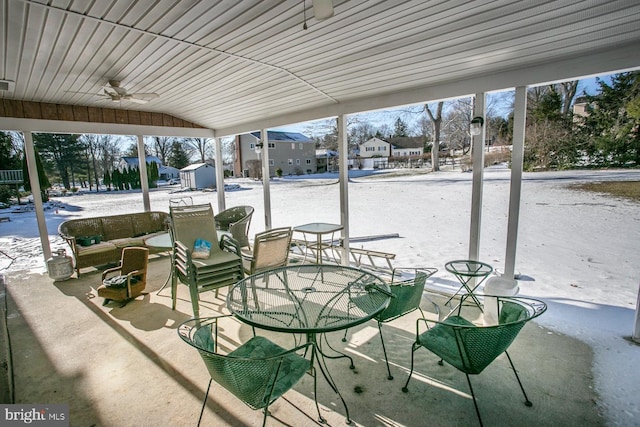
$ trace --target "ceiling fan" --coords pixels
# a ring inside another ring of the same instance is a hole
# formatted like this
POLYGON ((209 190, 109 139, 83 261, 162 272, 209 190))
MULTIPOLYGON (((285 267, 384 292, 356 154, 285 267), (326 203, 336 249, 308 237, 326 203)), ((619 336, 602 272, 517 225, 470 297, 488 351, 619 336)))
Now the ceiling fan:
POLYGON ((125 88, 121 87, 121 82, 117 80, 110 80, 107 86, 103 86, 103 92, 97 95, 115 102, 119 102, 124 100, 143 104, 160 96, 156 93, 129 93, 125 88))
MULTIPOLYGON (((315 18, 320 21, 330 18, 334 15, 333 4, 333 0, 312 0, 312 4, 315 18)), ((306 30, 308 29, 306 18, 306 0, 303 0, 303 29, 306 30)))

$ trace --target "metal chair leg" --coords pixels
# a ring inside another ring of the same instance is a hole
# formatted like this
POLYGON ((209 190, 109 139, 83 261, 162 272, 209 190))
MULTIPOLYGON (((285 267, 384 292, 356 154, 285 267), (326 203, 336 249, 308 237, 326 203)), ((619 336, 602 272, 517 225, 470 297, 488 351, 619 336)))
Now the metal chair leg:
POLYGON ((208 395, 212 381, 212 379, 210 379, 203 401, 203 403, 198 421, 198 427, 200 426, 200 424, 203 414, 208 396, 208 395))
POLYGON ((528 398, 525 391, 521 381, 509 354, 505 350, 505 353, 511 366, 516 378, 525 398, 525 406, 530 407, 533 405, 531 401, 528 398))
POLYGON ((467 380, 472 396, 476 412, 480 425, 482 427, 483 425, 480 414, 479 410, 475 396, 471 383, 469 375, 465 373, 467 380))
POLYGON ((414 368, 414 356, 416 349, 420 346, 418 345, 417 347, 417 343, 412 344, 411 363, 411 367, 409 375, 407 380, 402 390, 405 393, 409 392, 408 391, 408 384, 412 376, 412 375, 414 368))
POLYGON ((391 373, 389 364, 385 345, 382 333, 382 323, 378 321, 378 325, 379 333, 381 339, 383 352, 384 354, 386 365, 388 373, 388 380, 393 380, 393 377, 391 373))

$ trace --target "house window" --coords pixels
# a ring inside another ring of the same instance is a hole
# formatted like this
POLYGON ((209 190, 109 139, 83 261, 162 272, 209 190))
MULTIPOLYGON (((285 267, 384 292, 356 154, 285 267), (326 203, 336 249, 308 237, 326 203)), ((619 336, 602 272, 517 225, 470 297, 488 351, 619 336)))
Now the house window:
POLYGON ((296 165, 300 165, 301 164, 300 159, 296 159, 296 165))
POLYGON ((311 159, 306 159, 306 164, 309 165, 311 164, 311 159))
POLYGON ((378 151, 386 151, 386 146, 380 146, 379 148, 378 146, 378 151))
POLYGON ((269 159, 269 166, 274 166, 275 164, 273 159, 269 159))
POLYGON ((255 149, 255 145, 257 144, 253 143, 250 143, 249 146, 250 149, 253 150, 255 149))
POLYGON ((268 148, 271 149, 275 149, 275 143, 268 143, 268 148))
POLYGON ((288 165, 293 165, 293 159, 288 159, 288 165))
POLYGON ((303 143, 299 143, 299 149, 302 150, 303 148, 303 143))
POLYGON ((295 150, 295 143, 291 143, 291 149, 294 150, 295 150))

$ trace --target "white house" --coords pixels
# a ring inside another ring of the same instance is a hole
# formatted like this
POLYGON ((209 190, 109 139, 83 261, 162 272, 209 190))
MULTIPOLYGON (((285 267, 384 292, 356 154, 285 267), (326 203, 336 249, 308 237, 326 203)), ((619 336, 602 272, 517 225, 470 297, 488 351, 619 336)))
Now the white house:
POLYGON ((196 189, 211 188, 215 188, 216 182, 216 177, 215 168, 213 165, 206 163, 197 163, 188 166, 180 170, 180 184, 182 188, 196 189))
POLYGON ((376 137, 373 137, 359 145, 359 154, 360 158, 377 158, 381 157, 388 158, 391 154, 391 144, 388 142, 383 140, 376 137))
POLYGON ((391 145, 391 156, 396 157, 406 157, 421 156, 424 152, 424 141, 423 137, 393 137, 388 139, 388 141, 391 145))
MULTIPOLYGON (((138 167, 139 163, 139 160, 137 156, 130 156, 126 157, 122 157, 117 165, 118 170, 123 171, 124 167, 130 168, 134 167, 138 167)), ((159 169, 163 165, 159 158, 155 156, 147 155, 145 159, 145 163, 149 164, 153 162, 157 163, 159 169)))
POLYGON ((165 180, 176 179, 180 177, 180 170, 174 167, 168 166, 160 166, 159 169, 159 179, 165 180))

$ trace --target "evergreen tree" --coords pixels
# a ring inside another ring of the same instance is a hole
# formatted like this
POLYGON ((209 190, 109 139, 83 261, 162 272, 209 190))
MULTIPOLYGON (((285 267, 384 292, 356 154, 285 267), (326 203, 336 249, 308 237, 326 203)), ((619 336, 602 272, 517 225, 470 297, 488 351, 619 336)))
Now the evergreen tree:
POLYGON ((175 140, 172 144, 170 153, 169 158, 169 165, 178 169, 181 169, 189 165, 189 157, 181 143, 175 140))
POLYGON ((640 166, 640 119, 636 113, 635 106, 640 104, 640 71, 616 74, 612 76, 610 85, 602 80, 598 80, 599 88, 599 93, 595 95, 586 95, 587 107, 587 115, 582 118, 582 135, 586 143, 584 147, 591 160, 599 166, 640 166))
POLYGON ((103 178, 103 182, 107 189, 107 191, 111 191, 111 185, 112 181, 110 172, 108 170, 104 172, 103 178))
POLYGON ((15 170, 20 168, 20 160, 17 153, 14 151, 13 142, 10 134, 6 132, 0 132, 0 170, 15 170))
POLYGON ((147 166, 147 174, 148 184, 150 188, 156 188, 157 186, 157 182, 159 178, 159 174, 158 165, 156 162, 150 162, 147 166))
POLYGON ((46 171, 53 176, 58 176, 66 189, 70 189, 73 184, 75 187, 75 174, 80 171, 85 170, 86 159, 84 146, 79 140, 79 135, 38 133, 33 134, 34 145, 42 155, 42 159, 43 165, 46 171))
POLYGON ((116 190, 121 190, 123 189, 122 184, 122 174, 118 169, 114 169, 112 173, 112 183, 115 191, 116 190))
POLYGON ((407 137, 408 135, 408 127, 406 123, 399 117, 398 117, 395 122, 394 127, 394 132, 392 136, 395 137, 407 137))
MULTIPOLYGON (((51 185, 45 172, 38 150, 34 148, 35 154, 36 166, 41 193, 41 200, 44 202, 48 201, 48 195, 47 191, 51 186, 51 185)), ((26 191, 31 191, 31 187, 26 156, 23 159, 23 186, 26 191)))

